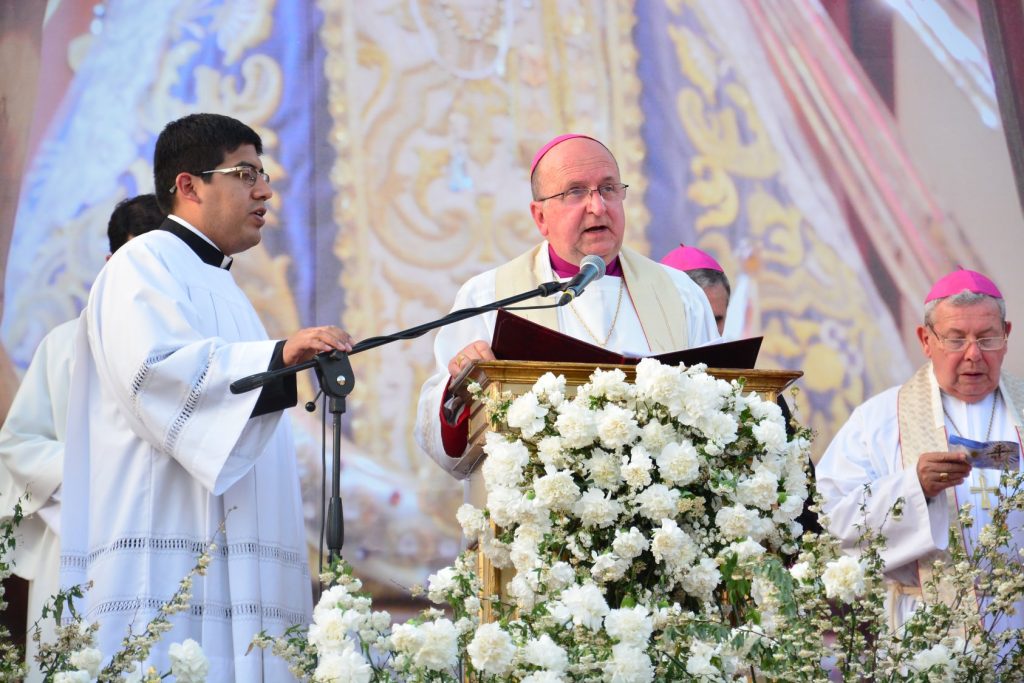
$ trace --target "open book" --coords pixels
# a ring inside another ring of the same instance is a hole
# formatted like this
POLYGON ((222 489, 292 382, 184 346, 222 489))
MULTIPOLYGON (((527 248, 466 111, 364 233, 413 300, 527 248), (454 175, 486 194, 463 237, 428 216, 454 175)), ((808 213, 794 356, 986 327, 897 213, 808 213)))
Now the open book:
MULTIPOLYGON (((642 358, 617 353, 550 329, 499 308, 491 344, 492 350, 498 360, 589 363, 611 365, 634 365, 642 358)), ((754 367, 763 337, 755 337, 650 356, 665 364, 672 365, 683 364, 687 366, 702 363, 712 368, 750 369, 754 367)))

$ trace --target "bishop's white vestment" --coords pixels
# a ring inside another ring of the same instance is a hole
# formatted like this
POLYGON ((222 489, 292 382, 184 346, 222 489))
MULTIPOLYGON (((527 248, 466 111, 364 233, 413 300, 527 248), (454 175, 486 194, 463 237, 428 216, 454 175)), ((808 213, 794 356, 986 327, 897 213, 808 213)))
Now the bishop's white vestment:
POLYGON ((62 584, 95 582, 85 598, 84 617, 99 624, 100 649, 108 659, 130 627, 138 634, 174 592, 210 539, 217 543, 207 575, 194 578, 190 609, 172 618, 173 629, 159 641, 149 661, 161 672, 168 671, 169 644, 191 638, 199 642, 210 661, 208 681, 290 681, 285 662, 258 649, 246 655, 252 636, 263 630, 277 636, 290 626, 308 621, 312 607, 298 481, 288 421, 280 410, 251 418, 260 391, 233 396, 227 388, 232 381, 267 369, 275 349, 249 301, 226 270, 206 262, 165 225, 132 240, 111 257, 92 288, 76 342, 76 359, 70 394, 62 519, 62 584))
MULTIPOLYGON (((926 500, 915 467, 904 467, 898 413, 899 387, 892 387, 859 406, 831 442, 816 468, 817 487, 824 500, 824 510, 830 519, 829 530, 842 541, 842 549, 856 556, 859 533, 855 525, 866 521, 860 509, 864 484, 871 484, 871 494, 867 501, 867 525, 874 530, 882 529, 887 541, 883 554, 886 578, 890 581, 889 608, 893 627, 901 625, 922 602, 920 573, 928 570, 923 566, 947 548, 951 523, 955 523, 958 512, 950 503, 951 498, 957 507, 970 501, 974 524, 966 530, 955 525, 969 550, 990 518, 998 499, 999 470, 974 467, 966 481, 953 488, 953 495, 939 495, 926 500), (890 510, 898 498, 906 500, 901 520, 892 520, 890 510)), ((979 441, 1011 441, 1020 443, 1021 407, 1014 404, 1004 378, 993 412, 994 392, 977 403, 968 404, 940 391, 930 365, 925 366, 931 397, 926 412, 927 427, 979 441)), ((1018 603, 1016 616, 1000 620, 996 630, 1024 627, 1024 604, 1018 603)), ((1013 547, 1024 547, 1024 520, 1011 514, 1010 525, 1017 527, 1013 547)))
MULTIPOLYGON (((707 299, 700 287, 682 272, 623 249, 620 255, 626 278, 607 276, 593 282, 570 304, 547 312, 515 312, 570 336, 620 353, 646 355, 696 347, 719 339, 717 327, 707 299), (645 306, 655 311, 645 316, 649 322, 645 326, 638 311, 645 306), (661 311, 679 312, 668 321, 659 320, 661 311), (657 330, 654 323, 663 323, 664 330, 657 330)), ((449 379, 448 362, 467 345, 477 339, 491 342, 497 314, 490 312, 439 329, 434 344, 436 371, 423 385, 418 404, 416 438, 420 447, 453 476, 467 476, 453 471, 460 459, 446 455, 441 435, 440 410, 449 379)), ((469 279, 458 291, 452 310, 483 306, 559 278, 553 274, 546 241, 515 260, 529 266, 530 274, 509 283, 506 267, 516 262, 488 271, 469 279)), ((554 304, 556 298, 545 300, 532 300, 519 305, 554 304)))
POLYGON ((16 546, 12 557, 14 574, 29 581, 26 660, 29 666, 28 683, 43 680, 33 660, 37 647, 31 637, 33 627, 38 621, 43 642, 53 642, 55 632, 52 619, 40 622, 43 605, 59 590, 59 561, 60 487, 63 464, 68 385, 71 377, 72 348, 78 319, 62 323, 49 332, 40 343, 22 380, 0 432, 0 518, 10 516, 16 501, 20 498, 24 518, 16 531, 16 546))

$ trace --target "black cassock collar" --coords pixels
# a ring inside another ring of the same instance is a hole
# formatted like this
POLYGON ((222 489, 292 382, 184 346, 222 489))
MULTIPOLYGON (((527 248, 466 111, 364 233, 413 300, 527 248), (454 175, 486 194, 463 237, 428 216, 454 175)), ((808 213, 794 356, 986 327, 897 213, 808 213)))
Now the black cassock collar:
POLYGON ((170 218, 166 218, 159 229, 169 231, 186 243, 203 262, 214 267, 230 270, 233 260, 207 241, 185 226, 170 218))

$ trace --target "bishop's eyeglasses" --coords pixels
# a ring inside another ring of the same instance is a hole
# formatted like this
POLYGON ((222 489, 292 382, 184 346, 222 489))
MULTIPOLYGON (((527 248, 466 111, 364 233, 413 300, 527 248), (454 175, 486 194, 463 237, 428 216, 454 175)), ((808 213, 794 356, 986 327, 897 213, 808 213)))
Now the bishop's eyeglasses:
POLYGON ((601 185, 596 188, 577 187, 571 188, 566 191, 534 200, 540 202, 559 197, 566 206, 578 206, 588 202, 592 193, 596 191, 605 203, 618 202, 624 199, 628 185, 619 183, 601 185))
MULTIPOLYGON (((217 173, 222 174, 237 174, 242 181, 249 187, 253 187, 260 177, 269 185, 270 181, 270 177, 268 173, 260 171, 253 167, 248 165, 240 165, 222 169, 215 169, 201 172, 195 175, 205 175, 217 173)), ((172 194, 176 191, 176 185, 169 189, 172 194)))
POLYGON ((930 323, 928 327, 937 339, 944 350, 953 353, 963 352, 969 347, 971 343, 976 343, 980 351, 995 351, 1003 349, 1006 345, 1007 341, 1007 336, 1005 333, 1001 336, 974 338, 967 338, 945 337, 939 334, 930 323))

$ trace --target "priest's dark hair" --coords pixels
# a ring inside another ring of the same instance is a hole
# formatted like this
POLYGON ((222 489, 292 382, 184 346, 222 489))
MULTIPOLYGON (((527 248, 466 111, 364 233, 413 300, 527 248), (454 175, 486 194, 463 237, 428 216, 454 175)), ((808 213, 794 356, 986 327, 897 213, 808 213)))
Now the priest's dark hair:
POLYGON ((723 286, 728 296, 731 296, 731 287, 728 278, 723 271, 707 268, 698 268, 684 271, 698 286, 705 290, 719 284, 723 286))
POLYGON ((262 155, 262 142, 258 134, 246 124, 227 116, 209 113, 198 113, 189 115, 171 122, 164 128, 156 142, 154 153, 154 177, 157 199, 162 210, 172 213, 174 182, 179 173, 186 172, 200 177, 207 183, 211 181, 210 176, 199 174, 217 168, 226 156, 245 144, 253 145, 258 155, 262 155))
POLYGON ((114 253, 130 239, 159 227, 166 217, 166 213, 160 208, 155 195, 150 193, 141 195, 123 200, 117 204, 108 221, 107 234, 109 242, 110 254, 114 253))

